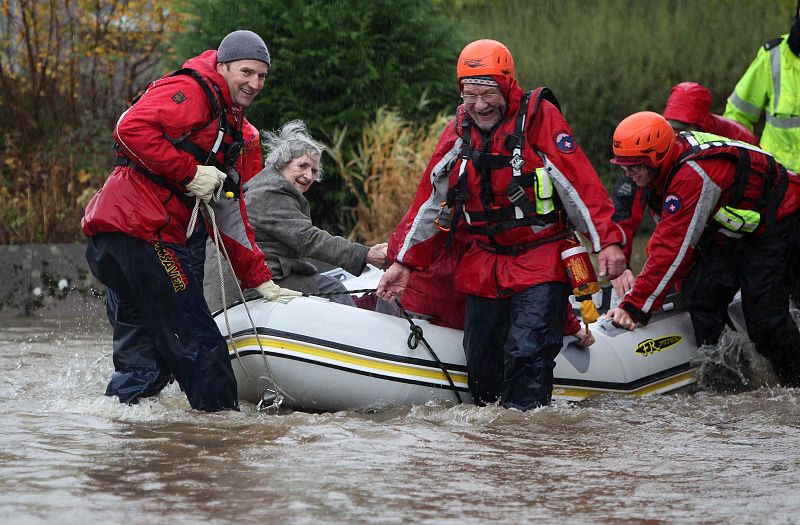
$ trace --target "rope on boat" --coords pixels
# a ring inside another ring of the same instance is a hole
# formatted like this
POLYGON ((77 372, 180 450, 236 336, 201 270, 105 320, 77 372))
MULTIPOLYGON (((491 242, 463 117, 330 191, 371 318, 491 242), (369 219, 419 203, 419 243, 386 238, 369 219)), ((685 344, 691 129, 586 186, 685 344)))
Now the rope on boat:
MULTIPOLYGON (((445 376, 459 404, 463 404, 461 397, 455 385, 449 372, 430 345, 424 337, 423 329, 419 325, 415 324, 408 312, 403 306, 399 300, 395 298, 395 303, 402 315, 410 323, 410 333, 407 342, 407 346, 412 350, 417 348, 421 341, 429 352, 445 376)), ((309 293, 303 293, 303 296, 312 296, 323 297, 346 294, 367 293, 375 292, 377 289, 364 289, 340 291, 309 293)))
POLYGON ((403 317, 409 322, 411 332, 406 343, 410 349, 416 349, 420 341, 422 342, 444 374, 459 404, 463 404, 461 397, 452 379, 448 370, 440 360, 435 352, 424 337, 423 330, 417 323, 416 325, 406 310, 397 298, 395 298, 395 303, 400 310, 403 317))
MULTIPOLYGON (((222 262, 223 254, 230 270, 235 275, 234 271, 216 223, 214 211, 209 204, 205 204, 205 210, 212 228, 212 241, 216 248, 216 257, 223 309, 223 314, 227 331, 227 339, 231 345, 239 363, 248 380, 253 381, 243 363, 231 331, 225 294, 225 286, 222 262)), ((279 392, 267 359, 266 354, 240 285, 237 279, 234 279, 237 290, 259 347, 267 375, 268 382, 261 394, 260 399, 256 407, 259 412, 273 409, 277 411, 283 401, 283 397, 279 392)), ((202 201, 197 196, 187 228, 186 237, 189 238, 193 233, 202 201)), ((222 192, 222 186, 220 186, 212 198, 219 202, 222 192)))
POLYGON ((378 289, 374 288, 368 288, 366 289, 359 289, 339 291, 321 292, 315 292, 303 293, 303 297, 326 297, 338 295, 349 295, 361 293, 369 293, 374 292, 378 289))

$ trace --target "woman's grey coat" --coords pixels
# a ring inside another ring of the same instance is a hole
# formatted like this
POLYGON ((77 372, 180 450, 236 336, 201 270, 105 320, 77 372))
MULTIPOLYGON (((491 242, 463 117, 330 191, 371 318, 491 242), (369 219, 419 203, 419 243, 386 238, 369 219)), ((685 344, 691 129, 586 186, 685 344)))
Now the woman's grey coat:
MULTIPOLYGON (((280 280, 292 275, 314 275, 319 271, 307 258, 313 258, 342 268, 355 275, 360 275, 366 263, 368 247, 328 233, 312 224, 309 205, 303 194, 296 188, 277 170, 267 167, 244 185, 244 195, 249 221, 254 230, 256 242, 264 253, 273 278, 280 285, 280 280)), ((209 241, 206 253, 204 288, 205 297, 212 311, 220 309, 222 305, 221 299, 219 273, 216 256, 216 247, 209 241)), ((230 303, 239 299, 227 261, 222 260, 226 284, 226 302, 230 303)))

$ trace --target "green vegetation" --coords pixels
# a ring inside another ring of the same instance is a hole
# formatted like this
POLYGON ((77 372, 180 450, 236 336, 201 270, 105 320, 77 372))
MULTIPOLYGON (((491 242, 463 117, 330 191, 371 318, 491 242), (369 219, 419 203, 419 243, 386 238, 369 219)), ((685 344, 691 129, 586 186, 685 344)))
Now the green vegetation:
POLYGON ((492 38, 505 42, 514 56, 519 81, 524 90, 545 84, 554 91, 579 143, 607 184, 618 174, 607 162, 611 155, 611 136, 618 122, 631 113, 644 110, 662 112, 672 86, 682 81, 696 81, 712 90, 712 111, 722 113, 728 96, 762 44, 789 31, 795 0, 766 2, 755 0, 563 0, 507 1, 499 0, 472 4, 456 11, 471 40, 475 38, 492 38))
MULTIPOLYGON (((153 79, 205 49, 212 48, 232 29, 248 28, 264 36, 274 60, 264 93, 247 115, 259 128, 274 129, 291 118, 305 119, 314 135, 337 146, 337 162, 327 162, 328 179, 308 193, 316 222, 332 231, 364 236, 378 235, 397 214, 396 206, 385 206, 375 191, 399 174, 410 150, 422 154, 432 138, 425 132, 442 110, 451 114, 458 101, 454 64, 460 47, 477 38, 495 38, 506 43, 516 58, 518 79, 525 90, 544 84, 553 89, 578 140, 608 184, 617 174, 608 164, 611 134, 618 121, 636 110, 662 110, 672 84, 692 79, 711 88, 714 97, 713 110, 720 113, 733 86, 764 42, 788 31, 795 1, 719 0, 553 0, 517 1, 483 0, 375 0, 286 2, 266 0, 233 3, 222 0, 145 1, 79 0, 62 5, 44 0, 12 0, 0 6, 0 126, 0 196, 6 204, 0 208, 0 243, 80 241, 79 221, 83 206, 111 169, 112 126, 132 96, 153 79), (388 144, 380 154, 369 153, 363 144, 389 125, 405 133, 399 147, 388 144), (391 166, 392 176, 378 185, 384 167, 391 166), (372 194, 369 204, 361 181, 369 181, 372 194), (401 157, 389 159, 393 147, 401 157)), ((416 164, 402 184, 419 177, 416 164)))

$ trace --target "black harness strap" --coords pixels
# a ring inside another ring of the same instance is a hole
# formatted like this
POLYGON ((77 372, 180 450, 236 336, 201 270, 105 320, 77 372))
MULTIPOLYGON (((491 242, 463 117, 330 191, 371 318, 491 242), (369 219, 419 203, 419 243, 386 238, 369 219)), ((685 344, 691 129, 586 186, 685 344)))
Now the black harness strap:
POLYGON ((166 179, 155 174, 134 162, 126 156, 122 155, 115 156, 115 166, 129 166, 159 186, 170 191, 172 195, 162 204, 166 205, 173 196, 177 198, 191 209, 194 204, 194 199, 184 193, 176 186, 167 181, 166 179))
POLYGON ((509 155, 488 155, 481 151, 473 149, 470 156, 471 160, 477 169, 481 170, 488 169, 490 170, 499 169, 506 167, 510 164, 512 157, 509 155))
MULTIPOLYGON (((235 163, 239 155, 244 142, 240 120, 238 127, 232 127, 228 121, 227 113, 224 107, 222 95, 216 85, 209 84, 198 71, 191 68, 183 68, 173 72, 169 76, 187 75, 193 78, 202 88, 211 106, 211 117, 209 121, 202 125, 193 128, 189 134, 180 141, 173 142, 175 148, 190 154, 199 164, 213 166, 227 175, 223 185, 223 191, 233 194, 234 198, 240 198, 240 177, 235 168, 235 163), (189 139, 193 133, 205 128, 215 120, 218 122, 218 133, 231 136, 232 140, 230 144, 225 144, 224 140, 220 143, 218 151, 223 153, 223 163, 218 162, 215 149, 206 150, 189 139)), ((184 194, 181 190, 164 178, 137 164, 123 154, 119 147, 115 145, 116 155, 115 166, 130 166, 160 186, 170 190, 176 196, 189 207, 193 206, 193 200, 184 194)), ((133 101, 134 105, 140 97, 136 97, 133 101)))
MULTIPOLYGON (((446 239, 445 246, 450 249, 455 238, 457 228, 463 215, 463 206, 469 198, 469 190, 467 184, 466 168, 463 167, 455 185, 449 189, 446 195, 445 203, 449 208, 453 209, 453 215, 449 233, 446 239)), ((462 138, 461 157, 462 165, 466 162, 470 155, 471 149, 471 129, 469 116, 465 114, 462 124, 462 138)))
POLYGON ((511 245, 500 245, 495 243, 490 245, 479 241, 476 241, 480 247, 488 251, 501 255, 506 255, 515 256, 545 244, 566 239, 575 233, 568 229, 534 242, 511 245))
MULTIPOLYGON (((509 206, 507 207, 499 208, 492 210, 492 220, 499 221, 522 220, 524 219, 517 219, 514 207, 509 206)), ((488 221, 488 215, 482 211, 469 212, 469 220, 476 222, 484 222, 488 221)), ((536 216, 543 223, 552 223, 558 221, 558 212, 554 210, 554 211, 547 214, 536 216)), ((470 228, 482 228, 482 226, 472 226, 471 224, 470 228)))
POLYGON ((520 219, 513 218, 505 221, 499 221, 489 225, 479 226, 468 225, 468 229, 472 234, 483 235, 491 238, 501 232, 514 227, 531 226, 537 226, 543 228, 550 226, 556 223, 558 219, 558 212, 553 212, 545 217, 539 216, 526 216, 520 219))
POLYGON ((777 210, 785 195, 788 185, 788 173, 786 168, 778 163, 771 155, 768 160, 769 169, 768 174, 771 178, 766 181, 769 186, 765 186, 765 195, 764 210, 765 220, 764 224, 765 228, 771 228, 775 225, 777 210))
MULTIPOLYGON (((497 244, 493 237, 503 231, 517 227, 528 226, 539 226, 546 227, 559 221, 559 214, 555 211, 544 216, 534 216, 535 207, 523 189, 535 186, 535 173, 528 172, 513 178, 507 189, 507 196, 512 203, 511 206, 495 207, 491 175, 492 170, 514 167, 515 162, 523 163, 522 158, 517 158, 513 155, 496 155, 490 153, 491 141, 491 132, 482 142, 480 151, 471 145, 472 121, 466 113, 461 124, 462 134, 461 162, 472 162, 480 177, 480 199, 483 210, 469 213, 470 221, 488 223, 483 226, 469 226, 470 233, 487 236, 491 246, 497 246, 501 252, 507 252, 509 247, 497 244), (518 219, 516 207, 522 211, 523 217, 518 219)), ((446 244, 450 246, 454 237, 456 228, 464 214, 463 208, 470 197, 466 169, 460 175, 456 183, 448 192, 446 198, 446 205, 454 210, 451 228, 446 244)), ((522 151, 525 145, 525 129, 528 124, 527 119, 533 93, 528 91, 522 96, 515 120, 514 132, 505 138, 504 147, 512 152, 518 149, 522 151)), ((531 122, 535 117, 541 100, 547 100, 560 110, 560 106, 552 91, 547 88, 541 88, 533 101, 533 111, 530 116, 531 122)), ((526 251, 531 248, 524 248, 520 251, 526 251)))

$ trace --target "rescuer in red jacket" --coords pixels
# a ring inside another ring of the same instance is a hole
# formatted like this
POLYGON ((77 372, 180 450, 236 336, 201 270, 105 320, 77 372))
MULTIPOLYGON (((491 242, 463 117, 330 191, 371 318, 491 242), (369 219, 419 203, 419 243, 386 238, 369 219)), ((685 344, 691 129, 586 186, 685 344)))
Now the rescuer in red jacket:
POLYGON ((666 294, 675 283, 688 276, 682 287, 689 300, 691 317, 698 345, 716 343, 725 323, 728 305, 740 287, 748 334, 759 352, 770 360, 780 380, 787 386, 800 386, 800 333, 789 312, 790 264, 799 243, 800 178, 775 161, 773 156, 751 145, 702 132, 684 132, 676 136, 665 117, 651 112, 640 112, 627 117, 617 127, 613 136, 614 163, 621 166, 638 187, 650 187, 663 196, 661 216, 651 239, 649 253, 643 269, 619 307, 609 310, 607 315, 627 330, 647 323, 652 312, 661 306, 666 294))
POLYGON ((613 208, 607 192, 575 140, 550 91, 544 87, 524 94, 515 80, 513 59, 506 46, 494 40, 479 40, 466 46, 458 59, 457 76, 464 103, 443 133, 428 165, 429 178, 423 177, 409 213, 414 220, 404 220, 391 237, 388 256, 396 261, 383 276, 377 294, 390 301, 402 293, 412 271, 427 268, 448 237, 446 230, 455 232, 461 219, 465 221, 473 242, 458 263, 454 285, 468 296, 464 341, 470 390, 477 404, 499 401, 503 406, 526 410, 550 403, 555 359, 561 347, 570 285, 560 254, 573 238, 573 225, 587 236, 594 251, 599 253, 600 273, 613 278, 621 273, 626 262, 619 246, 623 241, 622 231, 612 221, 613 208))
POLYGON ((187 61, 183 68, 151 83, 138 101, 120 117, 114 132, 117 153, 115 167, 104 185, 87 206, 81 227, 88 237, 87 260, 94 275, 109 288, 118 303, 113 311, 119 322, 143 327, 127 345, 115 338, 114 353, 115 371, 105 393, 129 404, 156 393, 174 376, 194 408, 209 411, 238 408, 236 385, 225 342, 211 316, 202 294, 202 277, 194 269, 197 262, 187 243, 189 225, 202 202, 215 212, 215 224, 206 224, 218 229, 242 287, 258 289, 268 300, 297 293, 274 286, 262 252, 257 248, 240 194, 245 162, 253 161, 241 155, 247 134, 252 135, 253 127, 245 127, 242 112, 262 90, 271 60, 262 39, 250 31, 235 31, 224 38, 219 46, 187 61), (231 198, 212 199, 220 186, 231 198))
MULTIPOLYGON (((662 114, 668 121, 676 133, 683 131, 703 131, 758 146, 758 138, 743 125, 730 119, 711 113, 712 94, 706 87, 694 82, 682 82, 673 87, 662 114)), ((646 208, 649 208, 656 221, 660 219, 660 197, 647 188, 638 188, 628 177, 620 176, 611 195, 615 208, 614 220, 624 229, 627 239, 633 239, 640 225, 646 208)), ((618 298, 622 297, 632 286, 634 279, 633 273, 629 268, 621 276, 611 281, 618 298)), ((628 242, 623 249, 630 264, 633 242, 628 242)))

